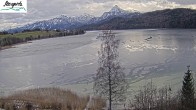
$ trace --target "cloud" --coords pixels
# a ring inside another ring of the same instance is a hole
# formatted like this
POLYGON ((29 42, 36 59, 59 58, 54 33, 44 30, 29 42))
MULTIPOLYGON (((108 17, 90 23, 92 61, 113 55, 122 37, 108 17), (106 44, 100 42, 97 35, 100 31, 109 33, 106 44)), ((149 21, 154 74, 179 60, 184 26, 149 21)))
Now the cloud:
POLYGON ((4 31, 4 30, 16 27, 24 25, 25 24, 20 24, 12 22, 8 23, 1 23, 0 26, 0 30, 4 31))
POLYGON ((196 4, 196 0, 168 0, 179 4, 186 5, 196 4))
POLYGON ((58 16, 62 14, 69 16, 77 16, 86 13, 91 14, 95 16, 100 16, 104 13, 102 12, 108 11, 115 5, 117 5, 123 9, 128 10, 137 10, 141 12, 145 12, 169 8, 180 8, 180 7, 196 9, 196 0, 81 0, 52 0, 48 1, 44 0, 28 0, 28 5, 27 3, 28 8, 28 12, 25 14, 0 14, 0 18, 1 22, 0 26, 0 30, 5 29, 12 27, 18 26, 29 23, 45 19, 49 19, 58 16))

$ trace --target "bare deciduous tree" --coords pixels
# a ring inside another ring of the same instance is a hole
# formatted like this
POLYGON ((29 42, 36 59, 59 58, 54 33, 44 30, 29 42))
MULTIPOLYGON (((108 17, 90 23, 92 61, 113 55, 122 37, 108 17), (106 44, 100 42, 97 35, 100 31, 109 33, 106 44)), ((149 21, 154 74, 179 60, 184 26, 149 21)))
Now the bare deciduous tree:
MULTIPOLYGON (((172 92, 170 87, 166 86, 162 88, 158 89, 157 86, 156 86, 151 82, 143 86, 144 87, 140 89, 137 95, 134 96, 134 98, 133 103, 129 106, 135 110, 173 110, 173 101, 174 97, 171 96, 172 92)), ((174 110, 176 110, 175 108, 174 110)))
POLYGON ((99 66, 97 70, 96 77, 95 75, 94 82, 95 80, 94 87, 95 93, 101 96, 103 96, 109 100, 109 110, 111 110, 111 106, 113 101, 119 101, 125 99, 124 93, 127 91, 127 83, 125 79, 125 75, 123 71, 123 69, 120 65, 119 61, 118 60, 118 54, 119 40, 116 40, 115 38, 115 34, 114 34, 110 31, 103 31, 103 34, 98 37, 101 38, 102 43, 101 46, 100 51, 98 51, 99 58, 98 62, 99 66))

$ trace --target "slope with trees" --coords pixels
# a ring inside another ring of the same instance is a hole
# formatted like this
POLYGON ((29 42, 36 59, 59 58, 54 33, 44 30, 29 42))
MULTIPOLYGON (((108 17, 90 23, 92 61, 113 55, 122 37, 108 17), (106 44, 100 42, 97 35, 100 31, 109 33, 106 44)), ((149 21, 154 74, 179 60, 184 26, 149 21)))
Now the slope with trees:
POLYGON ((137 16, 134 16, 130 18, 120 17, 116 17, 108 21, 98 23, 89 25, 86 25, 79 28, 83 29, 90 30, 115 29, 136 29, 155 28, 196 28, 196 10, 183 8, 178 8, 176 9, 169 9, 161 10, 150 12, 144 13, 137 16))

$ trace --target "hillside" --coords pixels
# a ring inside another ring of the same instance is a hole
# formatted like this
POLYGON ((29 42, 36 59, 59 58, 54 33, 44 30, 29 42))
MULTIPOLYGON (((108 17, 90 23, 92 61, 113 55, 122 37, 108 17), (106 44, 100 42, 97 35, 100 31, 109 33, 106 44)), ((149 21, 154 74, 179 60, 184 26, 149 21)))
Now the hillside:
POLYGON ((87 25, 81 27, 79 28, 87 30, 91 30, 112 29, 129 29, 148 28, 196 28, 196 10, 181 8, 177 8, 179 9, 169 9, 161 10, 150 12, 144 13, 137 16, 134 16, 130 18, 121 17, 117 17, 107 21, 95 24, 87 25))

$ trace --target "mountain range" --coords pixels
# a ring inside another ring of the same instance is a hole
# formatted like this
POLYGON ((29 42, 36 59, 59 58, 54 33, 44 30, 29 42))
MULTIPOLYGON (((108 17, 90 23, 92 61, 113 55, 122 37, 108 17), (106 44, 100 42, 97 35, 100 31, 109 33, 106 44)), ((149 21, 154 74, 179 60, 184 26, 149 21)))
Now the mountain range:
POLYGON ((87 30, 94 30, 113 29, 137 29, 156 28, 196 28, 196 10, 182 8, 178 8, 176 9, 169 9, 154 11, 153 12, 141 13, 139 15, 131 17, 131 18, 116 17, 104 22, 93 24, 88 25, 84 25, 81 27, 80 28, 87 30))
POLYGON ((139 15, 140 14, 139 12, 135 10, 127 11, 120 8, 116 5, 109 11, 108 12, 104 12, 102 16, 98 17, 94 17, 93 15, 86 14, 79 16, 73 17, 69 17, 65 15, 61 15, 59 16, 48 20, 38 21, 31 24, 28 24, 21 27, 13 28, 15 29, 10 29, 9 32, 20 32, 24 30, 42 29, 45 30, 45 29, 50 30, 59 29, 57 30, 71 29, 75 29, 81 27, 85 25, 88 25, 95 24, 103 22, 108 21, 113 18, 118 17, 129 18, 133 16, 139 15))
POLYGON ((128 29, 149 28, 196 28, 196 10, 190 9, 181 8, 175 9, 169 9, 154 11, 153 12, 141 13, 135 10, 124 10, 115 5, 110 11, 106 12, 105 12, 99 17, 95 17, 91 15, 87 14, 75 17, 70 17, 63 15, 47 20, 39 21, 19 27, 12 29, 8 30, 8 32, 20 32, 24 30, 42 29, 45 30, 55 30, 76 29, 92 30, 107 29, 128 29))

